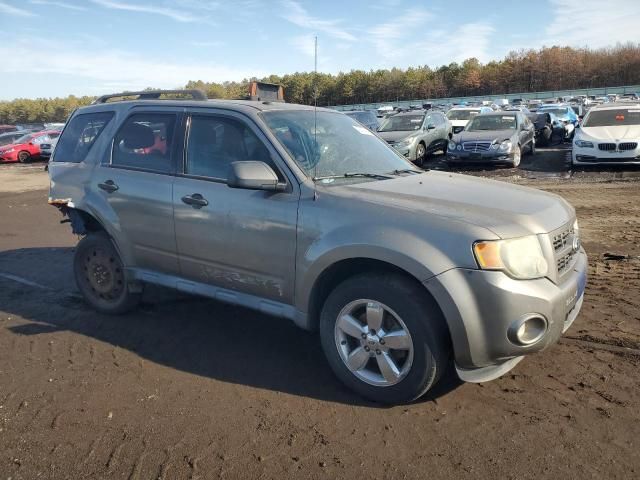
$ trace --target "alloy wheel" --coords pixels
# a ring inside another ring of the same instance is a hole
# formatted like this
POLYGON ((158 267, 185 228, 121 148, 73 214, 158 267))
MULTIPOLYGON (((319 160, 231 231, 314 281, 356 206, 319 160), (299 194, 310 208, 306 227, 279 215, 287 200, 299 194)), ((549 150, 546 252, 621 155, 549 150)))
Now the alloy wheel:
POLYGON ((383 303, 368 299, 360 299, 351 302, 340 311, 335 326, 335 343, 341 359, 352 374, 367 384, 383 387, 394 385, 401 381, 410 371, 413 362, 414 348, 410 333, 404 322, 393 310, 383 303))

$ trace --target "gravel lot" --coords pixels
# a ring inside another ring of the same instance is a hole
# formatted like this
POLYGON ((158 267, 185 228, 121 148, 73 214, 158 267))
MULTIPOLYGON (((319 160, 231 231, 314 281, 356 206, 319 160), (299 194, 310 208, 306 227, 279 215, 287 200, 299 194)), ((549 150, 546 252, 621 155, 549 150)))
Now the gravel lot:
MULTIPOLYGON (((341 386, 326 366, 317 338, 287 322, 235 307, 152 288, 142 309, 122 317, 104 317, 87 308, 76 292, 70 269, 75 238, 54 209, 46 205, 47 178, 40 165, 0 165, 0 447, 0 480, 46 478, 118 478, 143 479, 224 478, 515 478, 640 478, 640 171, 614 169, 573 172, 568 169, 565 149, 559 146, 525 158, 520 169, 472 170, 468 172, 540 188, 563 196, 576 207, 591 265, 583 313, 559 344, 520 363, 510 374, 487 384, 463 384, 450 380, 413 405, 386 408, 361 400, 341 386)), ((444 169, 438 157, 431 166, 444 169)))

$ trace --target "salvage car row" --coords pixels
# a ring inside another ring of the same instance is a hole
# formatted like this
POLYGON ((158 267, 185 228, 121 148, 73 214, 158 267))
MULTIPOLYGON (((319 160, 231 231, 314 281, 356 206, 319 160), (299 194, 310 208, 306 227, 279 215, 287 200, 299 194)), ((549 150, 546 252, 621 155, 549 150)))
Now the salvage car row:
POLYGON ((613 101, 608 99, 592 100, 585 98, 578 108, 572 103, 544 103, 532 109, 522 104, 498 106, 454 106, 446 112, 428 105, 398 111, 384 110, 382 122, 378 125, 373 111, 354 111, 345 113, 375 132, 400 154, 420 166, 430 154, 440 150, 445 154, 447 162, 499 163, 518 167, 523 154, 535 155, 536 147, 544 147, 563 142, 573 143, 572 161, 573 165, 596 164, 640 164, 640 101, 629 98, 613 101))
POLYGON ((48 160, 64 125, 63 123, 56 123, 54 124, 33 124, 21 126, 5 125, 0 125, 0 163, 16 162, 25 163, 36 160, 48 160))

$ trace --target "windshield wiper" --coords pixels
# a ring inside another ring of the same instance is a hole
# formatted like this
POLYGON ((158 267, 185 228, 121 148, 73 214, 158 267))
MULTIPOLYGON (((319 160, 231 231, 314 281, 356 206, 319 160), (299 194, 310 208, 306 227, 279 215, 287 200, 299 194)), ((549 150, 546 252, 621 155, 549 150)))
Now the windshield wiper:
POLYGON ((361 177, 365 178, 386 179, 391 179, 392 177, 388 175, 382 174, 371 173, 361 172, 347 172, 343 174, 320 176, 314 177, 311 179, 315 182, 316 181, 328 179, 346 178, 361 177))
POLYGON ((420 170, 412 169, 408 168, 410 169, 397 169, 389 173, 393 175, 398 175, 404 173, 412 173, 419 174, 424 173, 424 170, 420 170))

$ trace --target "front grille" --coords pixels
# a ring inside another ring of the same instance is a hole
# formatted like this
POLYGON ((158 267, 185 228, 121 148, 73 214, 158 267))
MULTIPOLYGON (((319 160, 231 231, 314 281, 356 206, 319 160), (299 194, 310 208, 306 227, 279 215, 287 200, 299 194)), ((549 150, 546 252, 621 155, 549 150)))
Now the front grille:
POLYGON ((575 262, 578 249, 574 249, 574 241, 576 233, 573 227, 573 223, 570 223, 553 233, 551 237, 558 277, 559 279, 563 277, 565 273, 569 272, 573 266, 575 262))
POLYGON ((623 151, 634 150, 637 148, 638 144, 637 142, 623 142, 625 143, 620 143, 618 147, 620 151, 623 151))
POLYGON ((567 271, 568 271, 573 264, 573 260, 576 252, 572 250, 568 253, 556 259, 557 270, 559 275, 563 275, 567 271))
POLYGON ((474 152, 488 151, 492 142, 485 141, 481 142, 479 141, 477 142, 463 142, 463 151, 474 152))
POLYGON ((604 151, 615 151, 616 149, 616 144, 614 143, 599 143, 598 146, 599 150, 604 151))
POLYGON ((563 249, 567 244, 569 237, 573 235, 574 231, 573 227, 570 228, 557 234, 553 236, 553 243, 554 251, 558 251, 563 249))

